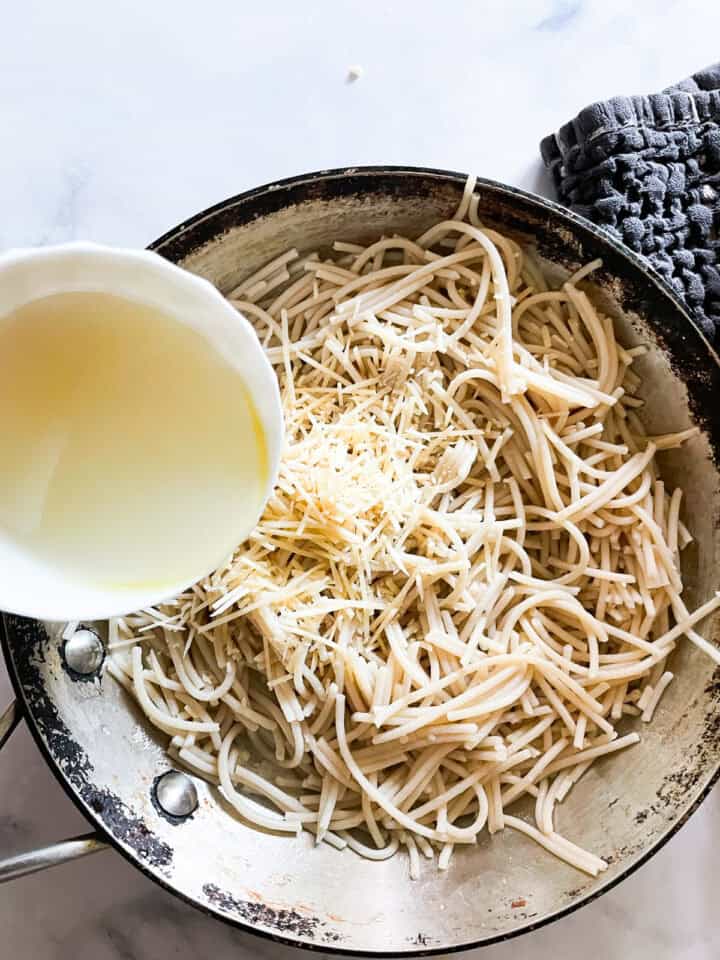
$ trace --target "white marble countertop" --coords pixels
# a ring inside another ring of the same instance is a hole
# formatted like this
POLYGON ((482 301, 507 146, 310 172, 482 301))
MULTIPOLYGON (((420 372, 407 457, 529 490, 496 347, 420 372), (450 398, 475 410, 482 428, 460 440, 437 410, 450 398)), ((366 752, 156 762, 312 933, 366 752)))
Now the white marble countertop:
MULTIPOLYGON (((709 0, 492 0, 385 2, 374 0, 283 0, 250 4, 248 0, 120 0, 108 5, 89 0, 28 0, 3 7, 0 35, 0 248, 81 238, 142 246, 190 214, 239 191, 277 178, 321 168, 378 163, 405 163, 471 171, 542 192, 549 190, 538 160, 538 140, 585 105, 613 94, 655 91, 718 59, 720 5, 709 0), (346 84, 348 68, 362 66, 358 81, 346 84)), ((291 957, 291 951, 231 930, 173 899, 110 852, 2 887, 0 894, 0 956, 9 960, 227 960, 244 956, 291 957)), ((557 958, 579 950, 584 960, 629 956, 637 960, 709 960, 720 954, 720 921, 715 896, 720 887, 720 794, 716 790, 684 829, 649 864, 609 894, 569 918, 522 939, 486 949, 482 960, 557 958)), ((48 771, 25 730, 20 729, 0 756, 0 856, 84 831, 88 828, 48 771)), ((0 666, 0 705, 10 696, 6 675, 0 666)))

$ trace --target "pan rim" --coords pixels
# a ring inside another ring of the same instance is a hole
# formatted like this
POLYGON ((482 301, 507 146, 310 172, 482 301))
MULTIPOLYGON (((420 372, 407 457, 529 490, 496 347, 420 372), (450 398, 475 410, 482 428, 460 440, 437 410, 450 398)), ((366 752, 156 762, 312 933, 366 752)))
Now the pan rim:
MULTIPOLYGON (((247 921, 220 911, 194 899, 148 868, 105 827, 98 813, 89 806, 66 777, 50 750, 27 703, 8 640, 6 617, 3 613, 0 643, 14 691, 31 734, 52 773, 70 799, 104 839, 131 864, 159 886, 201 912, 234 928, 282 945, 340 956, 376 957, 380 955, 394 958, 421 957, 457 953, 507 941, 544 927, 571 914, 607 893, 645 864, 671 840, 698 809, 720 777, 719 763, 689 808, 643 853, 625 867, 614 877, 567 906, 509 931, 454 945, 425 947, 406 950, 360 950, 327 943, 305 941, 256 927, 247 921)), ((423 177, 463 184, 468 177, 463 173, 436 168, 399 165, 372 165, 326 169, 277 180, 242 192, 213 205, 183 221, 151 243, 147 248, 162 254, 162 248, 172 242, 189 254, 194 230, 204 222, 234 207, 294 188, 350 177, 380 177, 389 175, 423 177)), ((623 245, 610 234, 581 216, 542 196, 488 178, 478 178, 477 187, 507 198, 520 198, 592 236, 638 270, 646 281, 681 314, 707 358, 720 370, 720 358, 690 315, 676 293, 642 257, 623 245)))
MULTIPOLYGON (((248 189, 216 203, 185 219, 150 243, 146 249, 161 253, 161 248, 172 242, 179 243, 182 249, 182 241, 190 238, 191 232, 205 221, 236 206, 246 205, 253 200, 305 185, 355 176, 368 177, 394 175, 431 178, 461 184, 466 182, 468 175, 458 171, 439 168, 398 164, 394 165, 380 164, 328 168, 279 179, 248 189)), ((640 270, 648 281, 679 310, 716 365, 720 368, 720 355, 710 343, 677 293, 649 263, 645 258, 622 243, 609 232, 581 215, 553 200, 531 191, 492 179, 477 176, 475 186, 507 197, 520 198, 582 229, 640 270)))

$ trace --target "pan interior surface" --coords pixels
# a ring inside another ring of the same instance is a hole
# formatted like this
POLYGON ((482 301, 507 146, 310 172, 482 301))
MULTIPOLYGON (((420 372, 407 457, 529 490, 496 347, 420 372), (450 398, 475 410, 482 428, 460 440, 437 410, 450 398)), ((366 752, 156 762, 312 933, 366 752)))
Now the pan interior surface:
MULTIPOLYGON (((581 904, 617 881, 654 850, 691 811, 715 777, 720 763, 720 690, 711 661, 685 641, 670 661, 675 677, 651 724, 627 723, 643 736, 640 745, 596 763, 557 810, 557 825, 564 836, 608 860, 608 872, 594 880, 555 859, 530 840, 509 830, 456 850, 448 872, 424 862, 421 879, 411 883, 404 856, 374 863, 324 845, 315 847, 309 835, 292 838, 264 833, 239 821, 212 786, 198 781, 199 806, 189 819, 179 823, 164 815, 154 799, 153 784, 169 766, 162 738, 148 726, 128 694, 105 674, 79 682, 62 660, 61 626, 9 618, 5 650, 40 744, 88 816, 110 833, 121 850, 167 888, 216 915, 300 946, 384 954, 440 951, 480 944, 522 932, 581 904)), ((676 334, 685 321, 682 312, 645 271, 594 230, 553 207, 498 185, 479 183, 480 218, 535 249, 560 280, 580 265, 600 255, 606 264, 596 277, 596 296, 613 317, 623 344, 650 343, 651 351, 634 367, 642 378, 646 425, 653 434, 681 430, 697 422, 703 433, 680 450, 663 452, 660 461, 665 481, 686 490, 685 521, 697 541, 684 552, 685 602, 692 610, 719 588, 718 540, 719 478, 713 455, 720 438, 717 416, 704 402, 719 385, 715 356, 696 333, 676 334)), ((335 239, 364 243, 395 232, 414 237, 455 210, 465 179, 458 175, 389 169, 330 173, 279 184, 227 202, 161 239, 155 249, 227 292, 271 258, 294 246, 302 252, 327 249, 335 239)), ((716 624, 706 624, 702 634, 715 640, 716 624)))

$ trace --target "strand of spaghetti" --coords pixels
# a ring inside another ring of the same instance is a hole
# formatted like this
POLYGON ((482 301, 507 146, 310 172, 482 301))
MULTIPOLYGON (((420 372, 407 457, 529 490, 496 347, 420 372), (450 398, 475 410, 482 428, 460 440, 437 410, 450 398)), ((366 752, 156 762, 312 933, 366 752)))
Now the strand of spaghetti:
MULTIPOLYGON (((691 614, 687 613, 679 619, 675 626, 655 640, 655 647, 663 647, 683 635, 687 635, 691 628, 704 619, 720 607, 720 590, 714 596, 699 607, 691 614)), ((720 656, 720 652, 708 644, 708 652, 712 651, 711 655, 715 660, 720 656)))
POLYGON ((568 767, 574 766, 587 760, 596 758, 638 743, 641 739, 637 733, 633 732, 607 743, 575 752, 571 755, 554 761, 546 768, 546 776, 568 767))
POLYGON ((475 240, 483 249, 490 260, 495 291, 494 295, 498 308, 498 325, 497 338, 498 342, 494 358, 496 360, 500 385, 504 394, 509 396, 524 389, 524 381, 519 375, 513 357, 511 300, 505 268, 496 247, 483 231, 469 224, 458 221, 444 221, 433 227, 420 237, 417 242, 422 246, 431 246, 434 236, 453 230, 463 233, 475 240))
POLYGON ((481 784, 476 783, 472 785, 472 790, 476 796, 478 809, 475 820, 465 827, 459 827, 452 823, 446 824, 444 832, 452 843, 470 843, 475 842, 478 834, 484 829, 487 819, 489 806, 486 792, 481 784))
POLYGON ((132 649, 132 657, 133 671, 132 676, 134 692, 144 711, 151 718, 155 724, 168 733, 175 733, 181 731, 186 731, 210 733, 219 730, 219 725, 213 722, 208 722, 188 720, 162 713, 152 702, 147 692, 144 680, 145 672, 142 665, 142 650, 137 646, 132 649))
POLYGON ((517 817, 504 815, 504 824, 526 835, 551 852, 560 859, 594 877, 608 868, 606 862, 568 841, 562 842, 558 834, 554 833, 546 835, 517 817))
POLYGON ((419 819, 425 818, 472 788, 476 784, 488 785, 493 790, 492 783, 499 782, 498 777, 506 771, 522 764, 533 756, 533 751, 529 749, 524 749, 507 761, 497 765, 492 765, 489 770, 487 765, 482 765, 457 782, 451 787, 426 802, 412 811, 413 815, 419 819))
POLYGON ((394 855, 399 847, 399 841, 398 837, 392 837, 386 846, 375 848, 370 847, 362 843, 350 833, 342 830, 340 834, 350 849, 367 859, 372 860, 379 861, 388 859, 394 855))
POLYGON ((341 694, 337 694, 335 705, 336 731, 339 751, 347 767, 358 784, 372 800, 394 820, 400 825, 420 835, 433 839, 440 839, 436 831, 427 828, 403 812, 384 796, 378 788, 374 786, 355 763, 348 745, 345 733, 345 697, 341 694))
POLYGON ((636 454, 610 478, 576 502, 569 504, 557 513, 557 520, 580 516, 584 518, 588 516, 590 512, 596 512, 645 470, 655 454, 655 447, 649 443, 644 452, 636 454))
POLYGON ((534 784, 557 756, 565 749, 569 742, 565 737, 559 739, 537 759, 534 765, 520 781, 501 795, 503 807, 510 805, 513 801, 524 793, 528 787, 534 784))
POLYGON ((240 724, 234 726, 229 730, 224 739, 218 755, 218 776, 223 796, 246 820, 258 826, 275 831, 296 833, 298 827, 283 817, 268 811, 263 807, 243 796, 235 788, 231 779, 229 767, 229 752, 234 740, 243 729, 240 724))
POLYGON ((372 740, 373 744, 379 744, 405 737, 431 722, 444 717, 453 720, 460 720, 467 716, 476 716, 493 713, 520 698, 530 681, 530 677, 524 672, 518 676, 517 671, 509 670, 504 673, 510 677, 508 683, 490 699, 483 702, 481 698, 484 691, 478 693, 477 689, 471 688, 464 693, 435 707, 427 707, 415 712, 415 719, 403 723, 391 731, 375 735, 372 740), (475 700, 475 704, 466 711, 457 709, 461 704, 465 705, 475 700))

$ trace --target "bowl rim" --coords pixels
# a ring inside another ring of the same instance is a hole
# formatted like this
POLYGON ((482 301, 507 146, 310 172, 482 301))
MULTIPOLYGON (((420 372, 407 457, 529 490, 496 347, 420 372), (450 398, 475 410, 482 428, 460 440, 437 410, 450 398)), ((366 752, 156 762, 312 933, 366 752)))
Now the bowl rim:
MULTIPOLYGON (((20 702, 32 736, 55 777, 73 802, 107 842, 139 871, 170 893, 214 919, 258 937, 295 948, 323 952, 332 955, 370 957, 384 956, 401 958, 453 954, 507 941, 549 925, 571 914, 607 893, 649 861, 685 824, 698 809, 720 777, 719 763, 694 801, 650 848, 627 865, 613 878, 564 907, 537 920, 532 920, 513 930, 458 944, 431 946, 418 945, 416 949, 383 951, 355 949, 324 942, 313 943, 255 927, 245 920, 216 910, 180 890, 153 871, 109 833, 98 813, 88 806, 66 776, 46 743, 25 695, 8 636, 8 618, 3 615, 0 642, 14 691, 20 702)), ((455 171, 403 165, 375 165, 327 169, 277 180, 248 190, 215 204, 185 220, 150 244, 147 249, 163 254, 163 248, 173 244, 172 259, 176 262, 206 242, 193 239, 193 231, 219 213, 302 185, 356 176, 410 175, 463 184, 468 175, 455 171)), ((519 198, 566 221, 569 225, 593 236, 632 264, 685 319, 708 357, 720 371, 720 358, 693 320, 675 292, 643 258, 626 247, 605 230, 555 202, 533 193, 486 178, 477 178, 476 187, 510 198, 519 198)))

